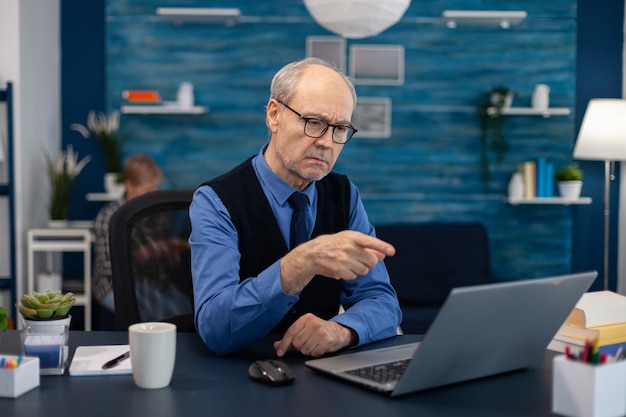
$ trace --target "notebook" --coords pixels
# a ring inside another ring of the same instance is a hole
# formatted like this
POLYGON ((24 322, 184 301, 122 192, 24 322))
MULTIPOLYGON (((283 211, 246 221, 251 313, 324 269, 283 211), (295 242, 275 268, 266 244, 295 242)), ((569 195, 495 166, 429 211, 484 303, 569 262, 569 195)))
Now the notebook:
POLYGON ((597 275, 597 271, 583 273, 455 288, 451 292, 421 342, 350 353, 305 361, 307 366, 318 371, 394 396, 534 366, 542 362, 546 348, 583 293, 587 292, 597 275), (400 376, 396 381, 376 382, 365 376, 368 372, 380 376, 384 376, 383 368, 393 367, 400 376))
POLYGON ((81 346, 77 347, 70 365, 69 372, 71 376, 117 375, 128 375, 132 374, 131 359, 122 360, 119 364, 112 368, 106 369, 102 369, 102 365, 107 362, 129 351, 129 345, 104 345, 100 346, 81 346))

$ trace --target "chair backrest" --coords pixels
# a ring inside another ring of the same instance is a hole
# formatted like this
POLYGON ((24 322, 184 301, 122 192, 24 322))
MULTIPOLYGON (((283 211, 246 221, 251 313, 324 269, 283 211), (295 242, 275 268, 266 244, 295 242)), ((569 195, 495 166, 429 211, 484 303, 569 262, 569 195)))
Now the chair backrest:
POLYGON ((426 223, 422 224, 399 224, 376 226, 376 232, 378 237, 396 246, 396 255, 385 259, 391 282, 397 292, 400 305, 404 315, 402 327, 404 331, 415 332, 423 332, 432 320, 452 288, 463 286, 487 283, 491 281, 490 256, 487 232, 483 225, 476 223, 426 223))
POLYGON ((194 331, 193 318, 193 297, 190 254, 188 239, 191 229, 188 212, 194 189, 170 189, 150 192, 129 200, 116 211, 111 218, 109 229, 109 239, 115 303, 116 330, 126 331, 131 324, 148 321, 167 321, 176 324, 179 331, 194 331))

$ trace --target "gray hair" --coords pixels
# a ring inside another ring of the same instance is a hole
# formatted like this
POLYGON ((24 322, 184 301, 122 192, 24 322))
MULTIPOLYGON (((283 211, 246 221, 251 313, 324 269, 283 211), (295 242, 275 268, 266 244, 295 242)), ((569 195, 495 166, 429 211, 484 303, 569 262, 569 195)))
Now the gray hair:
POLYGON ((296 61, 286 65, 277 72, 273 78, 270 88, 270 98, 273 98, 284 103, 289 103, 293 98, 296 93, 296 85, 305 67, 311 65, 319 65, 333 70, 343 78, 351 93, 355 107, 357 99, 355 88, 352 80, 332 64, 322 59, 313 57, 309 57, 299 61, 296 61))

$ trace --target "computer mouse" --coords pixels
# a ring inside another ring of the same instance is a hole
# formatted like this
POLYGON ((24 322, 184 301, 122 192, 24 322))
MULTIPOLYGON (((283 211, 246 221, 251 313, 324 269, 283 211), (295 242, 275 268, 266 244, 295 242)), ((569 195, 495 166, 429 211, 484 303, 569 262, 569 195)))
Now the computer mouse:
POLYGON ((290 384, 294 381, 295 377, 293 373, 285 363, 281 361, 273 359, 268 360, 258 360, 251 364, 248 370, 250 378, 258 382, 274 386, 277 386, 290 384))

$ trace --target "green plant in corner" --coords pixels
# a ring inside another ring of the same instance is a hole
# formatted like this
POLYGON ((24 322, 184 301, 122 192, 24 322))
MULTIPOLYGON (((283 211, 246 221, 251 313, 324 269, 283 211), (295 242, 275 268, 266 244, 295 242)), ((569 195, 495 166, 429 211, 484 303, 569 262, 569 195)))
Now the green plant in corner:
POLYGON ((119 134, 120 115, 118 111, 114 111, 109 114, 92 110, 88 114, 87 122, 86 126, 78 123, 71 124, 70 128, 80 133, 84 138, 88 138, 93 134, 97 140, 105 162, 106 172, 111 173, 121 173, 122 169, 121 151, 124 141, 124 137, 119 134))
POLYGON ((16 305, 17 309, 26 319, 45 320, 52 320, 67 317, 72 306, 75 304, 76 300, 73 293, 69 292, 63 295, 61 291, 44 290, 43 292, 33 292, 32 295, 26 294, 21 297, 20 303, 16 305))
POLYGON ((569 181, 582 181, 583 177, 583 173, 578 164, 576 163, 571 163, 555 173, 555 179, 560 182, 569 181))
POLYGON ((70 194, 77 176, 78 176, 84 167, 90 160, 89 156, 84 157, 82 160, 78 161, 78 154, 74 153, 72 145, 68 145, 66 151, 61 151, 54 159, 49 155, 45 153, 47 175, 50 183, 50 194, 49 211, 50 219, 59 220, 68 218, 69 204, 70 194))
POLYGON ((504 132, 504 126, 505 118, 503 114, 503 108, 510 106, 514 93, 510 88, 503 86, 496 86, 483 94, 483 99, 479 108, 478 114, 481 128, 480 142, 481 146, 480 163, 480 167, 481 181, 486 189, 491 179, 490 160, 489 150, 493 152, 496 162, 501 163, 504 159, 505 155, 509 148, 504 132))
POLYGON ((4 308, 0 306, 0 331, 6 331, 8 327, 7 313, 5 309, 4 308))

